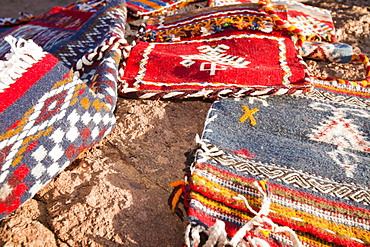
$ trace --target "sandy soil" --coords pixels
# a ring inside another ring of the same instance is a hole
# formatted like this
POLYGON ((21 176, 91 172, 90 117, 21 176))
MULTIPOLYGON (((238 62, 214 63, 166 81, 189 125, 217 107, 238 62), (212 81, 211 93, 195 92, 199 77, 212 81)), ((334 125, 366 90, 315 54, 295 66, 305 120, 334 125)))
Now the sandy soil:
MULTIPOLYGON (((117 129, 87 152, 52 181, 32 199, 11 215, 0 222, 0 246, 63 246, 182 246, 185 223, 171 213, 167 205, 167 199, 171 191, 169 184, 182 178, 186 159, 186 153, 195 147, 194 139, 196 134, 201 134, 205 118, 211 103, 198 100, 187 101, 143 100, 136 100, 119 98, 116 111, 117 121, 117 129)), ((366 0, 312 0, 305 3, 329 9, 332 13, 341 41, 352 45, 366 54, 370 55, 369 25, 370 21, 370 9, 366 0)), ((42 0, 1 0, 0 17, 16 17, 19 10, 36 14, 41 13, 56 5, 63 6, 72 1, 42 0)), ((327 75, 350 79, 363 78, 363 70, 361 65, 343 65, 309 61, 310 68, 314 74, 327 75)))

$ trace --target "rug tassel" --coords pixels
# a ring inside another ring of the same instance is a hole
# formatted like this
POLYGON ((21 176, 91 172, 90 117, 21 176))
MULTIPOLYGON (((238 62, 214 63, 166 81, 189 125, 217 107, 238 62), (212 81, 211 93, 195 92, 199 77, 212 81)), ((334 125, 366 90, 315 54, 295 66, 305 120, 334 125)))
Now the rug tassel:
POLYGON ((187 194, 186 190, 188 185, 188 182, 183 180, 179 180, 169 185, 173 188, 173 190, 170 197, 169 196, 168 205, 170 206, 172 213, 177 214, 183 221, 183 214, 181 209, 177 207, 179 203, 181 200, 186 208, 188 205, 188 203, 186 201, 187 194), (183 200, 182 201, 182 196, 185 199, 183 200))
POLYGON ((256 215, 242 227, 238 231, 229 241, 227 238, 227 234, 224 222, 217 219, 214 225, 207 230, 201 228, 191 229, 191 225, 188 226, 187 231, 188 235, 185 239, 186 244, 190 244, 189 235, 191 231, 191 236, 195 242, 198 242, 197 237, 193 234, 196 232, 204 232, 208 234, 208 239, 204 245, 204 247, 212 247, 216 245, 219 246, 230 246, 234 247, 245 246, 255 246, 266 247, 270 246, 268 242, 256 236, 252 231, 258 231, 265 236, 267 236, 271 233, 286 232, 289 236, 293 247, 303 247, 295 232, 288 227, 282 227, 277 225, 269 218, 266 216, 269 214, 271 202, 271 194, 268 186, 267 181, 256 181, 252 184, 256 185, 258 191, 263 195, 262 204, 259 212, 257 212, 251 208, 246 198, 242 195, 238 195, 235 199, 243 201, 249 211, 256 215), (266 225, 270 226, 266 230, 266 225))

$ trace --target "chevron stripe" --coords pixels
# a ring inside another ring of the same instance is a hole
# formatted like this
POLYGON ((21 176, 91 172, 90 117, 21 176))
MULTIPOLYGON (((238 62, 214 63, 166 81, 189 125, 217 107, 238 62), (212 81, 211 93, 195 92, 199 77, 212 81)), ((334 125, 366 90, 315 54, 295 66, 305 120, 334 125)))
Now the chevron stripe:
POLYGON ((65 45, 60 47, 55 53, 58 58, 68 65, 72 65, 81 57, 86 53, 90 52, 104 40, 104 36, 112 31, 115 32, 118 30, 117 25, 120 25, 118 20, 125 21, 127 16, 127 12, 125 7, 119 7, 114 6, 111 10, 106 10, 103 15, 99 16, 94 23, 90 24, 86 32, 74 42, 70 42, 65 45))
POLYGON ((332 196, 356 202, 367 206, 370 205, 370 192, 368 188, 363 188, 357 185, 343 185, 325 178, 325 179, 302 172, 283 167, 276 164, 268 163, 264 163, 250 159, 241 161, 239 158, 230 154, 225 154, 214 156, 205 149, 212 149, 216 150, 215 146, 209 144, 204 146, 198 151, 198 155, 204 160, 213 160, 225 166, 235 169, 240 172, 250 175, 258 177, 261 179, 272 179, 276 181, 284 183, 288 185, 303 189, 306 189, 332 196))
MULTIPOLYGON (((328 236, 329 239, 335 238, 342 242, 342 231, 346 231, 345 236, 351 237, 347 240, 344 240, 347 246, 357 246, 366 239, 367 232, 370 230, 370 215, 364 210, 354 207, 347 207, 343 204, 317 197, 305 196, 301 193, 275 184, 270 183, 269 186, 272 196, 269 216, 274 222, 290 227, 296 231, 306 232, 308 228, 317 234, 310 236, 297 232, 301 241, 308 246, 312 246, 312 241, 317 241, 324 236, 328 236)), ((225 154, 218 153, 215 147, 210 145, 212 152, 207 152, 214 156, 208 162, 202 163, 196 162, 193 167, 190 183, 190 198, 189 219, 193 225, 202 222, 206 229, 214 224, 215 219, 220 219, 226 223, 230 227, 238 229, 248 217, 248 211, 238 200, 234 195, 239 194, 244 195, 248 200, 249 205, 256 210, 259 208, 261 202, 257 190, 252 186, 255 179, 250 176, 240 176, 237 171, 228 169, 221 165, 214 165, 215 157, 225 158, 225 154)), ((296 181, 298 176, 289 176, 291 180, 296 181)), ((321 242, 322 246, 329 246, 321 242)), ((202 153, 200 149, 199 158, 202 153)))

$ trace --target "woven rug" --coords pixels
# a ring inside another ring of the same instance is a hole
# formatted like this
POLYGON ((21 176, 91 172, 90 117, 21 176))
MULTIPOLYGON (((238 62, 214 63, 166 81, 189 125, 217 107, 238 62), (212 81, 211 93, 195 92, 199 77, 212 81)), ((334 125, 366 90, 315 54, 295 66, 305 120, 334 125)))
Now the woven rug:
MULTIPOLYGON (((197 97, 208 98, 231 97, 241 97, 249 95, 302 93, 311 90, 310 80, 305 63, 297 53, 295 45, 287 32, 274 30, 271 18, 255 4, 245 4, 241 5, 206 8, 165 18, 151 18, 146 27, 146 31, 142 33, 141 38, 132 49, 121 77, 122 86, 119 93, 122 97, 151 99, 164 98, 182 98, 197 97)), ((275 9, 283 19, 285 12, 285 6, 280 6, 275 9)))
POLYGON ((23 26, 16 27, 9 33, 18 36, 27 36, 28 40, 7 35, 1 42, 0 48, 3 58, 0 62, 0 205, 0 219, 5 217, 35 195, 39 190, 87 149, 111 132, 115 124, 114 110, 116 106, 118 69, 120 61, 127 56, 127 43, 124 37, 126 12, 122 1, 112 1, 106 5, 103 1, 86 1, 64 8, 55 8, 39 18, 35 18, 29 23, 23 26), (55 52, 56 56, 43 49, 45 47, 55 52), (78 24, 81 19, 83 23, 72 28, 73 23, 78 24), (56 33, 60 35, 56 42, 55 38, 56 33), (73 62, 73 69, 68 65, 73 62), (84 9, 83 14, 78 8, 84 9), (55 22, 54 17, 61 22, 55 22), (28 31, 30 36, 25 35, 28 31), (71 24, 68 20, 73 20, 71 24))
MULTIPOLYGON (((271 17, 259 8, 258 4, 247 3, 230 6, 211 7, 199 9, 193 11, 172 16, 160 17, 149 17, 145 26, 145 32, 142 32, 140 36, 141 40, 151 42, 163 42, 187 40, 187 38, 200 37, 205 37, 222 32, 228 29, 239 30, 248 30, 259 31, 263 33, 271 33, 272 31, 277 29, 273 24, 271 17)), ((287 10, 285 5, 275 5, 274 9, 277 15, 283 20, 287 20, 287 10)))
POLYGON ((114 128, 115 120, 113 112, 116 100, 116 85, 115 81, 120 54, 116 51, 108 51, 99 65, 95 68, 99 76, 91 82, 91 89, 52 55, 44 51, 33 42, 8 36, 6 40, 11 44, 11 51, 6 56, 7 60, 0 62, 0 102, 0 148, 1 152, 0 161, 0 218, 4 217, 16 209, 22 204, 32 197, 48 182, 72 162, 77 156, 107 135, 114 128))
MULTIPOLYGON (((298 27, 307 38, 309 40, 323 40, 332 42, 337 40, 335 33, 335 28, 330 11, 325 9, 290 0, 270 0, 275 5, 281 4, 287 6, 287 11, 288 21, 293 25, 298 27)), ((208 0, 208 6, 212 7, 219 6, 231 5, 257 2, 252 0, 208 0)))
POLYGON ((91 52, 94 48, 102 43, 107 35, 114 26, 121 25, 122 32, 124 32, 124 23, 126 19, 126 9, 124 5, 125 1, 123 0, 105 1, 103 0, 80 1, 65 7, 55 7, 43 14, 30 19, 30 21, 24 24, 16 25, 6 32, 2 32, 0 27, 0 59, 4 57, 5 53, 9 50, 9 44, 4 41, 4 37, 10 35, 18 38, 31 39, 37 44, 63 62, 67 66, 71 66, 86 53, 91 52))
MULTIPOLYGON (((237 100, 231 99, 223 99, 213 103, 206 120, 202 138, 198 140, 199 146, 196 153, 194 163, 189 167, 186 181, 172 186, 178 187, 177 198, 182 192, 189 219, 189 223, 186 233, 186 242, 188 246, 198 246, 201 242, 207 246, 229 246, 248 246, 248 244, 269 244, 273 246, 348 246, 368 246, 370 242, 370 182, 368 173, 370 158, 370 128, 369 123, 370 91, 366 88, 336 84, 315 80, 316 89, 311 92, 295 96, 288 95, 251 97, 237 100)), ((176 201, 170 205, 176 212, 176 201)))

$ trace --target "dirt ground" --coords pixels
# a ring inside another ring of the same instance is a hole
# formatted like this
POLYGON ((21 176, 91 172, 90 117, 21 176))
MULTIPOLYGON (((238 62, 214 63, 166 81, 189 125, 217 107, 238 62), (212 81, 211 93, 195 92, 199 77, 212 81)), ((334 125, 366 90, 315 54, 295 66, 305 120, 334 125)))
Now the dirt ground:
MULTIPOLYGON (((119 98, 116 109, 117 125, 115 130, 97 145, 93 147, 52 181, 33 198, 11 215, 0 222, 0 246, 49 246, 112 246, 181 246, 183 242, 183 235, 186 224, 170 212, 166 202, 171 192, 169 184, 182 178, 186 159, 186 153, 195 147, 195 134, 201 134, 205 118, 211 103, 200 100, 183 101, 161 100, 138 100, 119 98)), ((342 42, 350 44, 366 55, 370 55, 369 25, 370 21, 370 0, 311 0, 304 3, 325 8, 332 12, 338 34, 342 42)), ((73 0, 0 0, 0 17, 15 17, 21 11, 38 14, 48 10, 53 6, 65 6, 73 0)), ((358 79, 364 77, 362 65, 327 64, 322 62, 307 61, 313 74, 326 75, 349 79, 358 79)))

